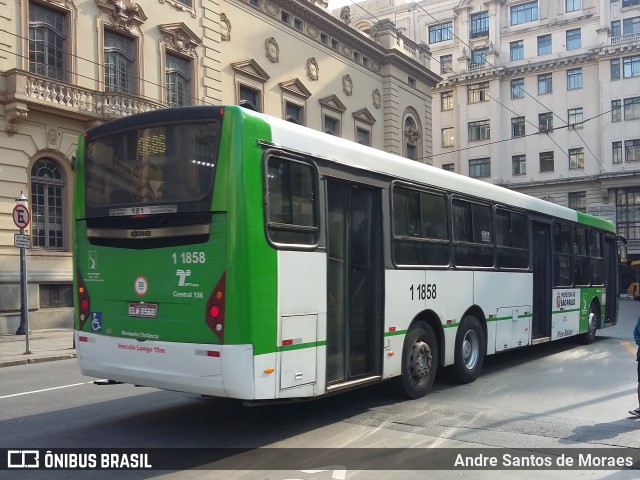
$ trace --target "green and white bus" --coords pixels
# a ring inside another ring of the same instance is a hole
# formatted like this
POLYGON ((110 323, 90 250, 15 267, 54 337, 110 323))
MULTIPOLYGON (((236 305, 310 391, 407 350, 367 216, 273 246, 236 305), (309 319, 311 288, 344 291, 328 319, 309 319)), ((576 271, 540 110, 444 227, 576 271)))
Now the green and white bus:
POLYGON ((614 226, 610 222, 493 185, 442 170, 236 106, 163 109, 122 118, 89 130, 80 137, 77 153, 74 214, 75 320, 77 353, 83 374, 139 385, 257 402, 320 396, 397 377, 409 397, 417 398, 430 391, 437 371, 444 368, 462 382, 471 382, 479 376, 485 355, 577 335, 592 343, 597 330, 617 323, 617 247, 614 226))

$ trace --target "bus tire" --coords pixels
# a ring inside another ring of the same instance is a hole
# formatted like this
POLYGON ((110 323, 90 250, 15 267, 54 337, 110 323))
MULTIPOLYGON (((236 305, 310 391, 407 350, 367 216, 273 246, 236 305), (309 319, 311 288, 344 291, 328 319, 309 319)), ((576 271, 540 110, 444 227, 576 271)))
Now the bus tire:
POLYGON ((588 328, 586 332, 582 336, 582 343, 588 345, 593 343, 596 336, 596 332, 599 321, 598 308, 596 303, 592 303, 590 309, 588 324, 588 328))
POLYGON ((415 399, 422 397, 428 393, 431 389, 438 369, 439 359, 439 353, 437 340, 434 332, 430 325, 421 321, 416 323, 406 335, 403 346, 401 378, 403 390, 408 397, 415 399))
POLYGON ((455 345, 454 360, 454 364, 450 369, 451 375, 455 381, 462 383, 470 383, 477 379, 481 372, 486 351, 485 335, 479 320, 471 314, 464 317, 458 328, 455 345))

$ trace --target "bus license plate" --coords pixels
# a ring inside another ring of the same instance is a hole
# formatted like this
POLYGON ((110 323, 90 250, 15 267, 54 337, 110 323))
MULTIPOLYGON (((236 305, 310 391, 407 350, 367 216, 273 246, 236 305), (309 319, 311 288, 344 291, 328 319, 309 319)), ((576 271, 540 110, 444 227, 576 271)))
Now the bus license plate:
POLYGON ((128 310, 128 317, 156 318, 158 308, 157 304, 145 303, 129 303, 128 310))

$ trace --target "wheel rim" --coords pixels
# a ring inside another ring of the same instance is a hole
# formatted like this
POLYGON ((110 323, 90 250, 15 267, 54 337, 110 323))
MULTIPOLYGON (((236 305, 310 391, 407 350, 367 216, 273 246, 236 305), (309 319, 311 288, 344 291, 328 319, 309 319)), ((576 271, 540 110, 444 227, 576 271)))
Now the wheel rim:
POLYGON ((410 359, 410 366, 411 375, 415 382, 419 383, 425 380, 429 375, 431 368, 433 359, 431 350, 428 344, 422 340, 418 340, 412 347, 410 359))
POLYGON ((476 331, 472 330, 468 330, 465 335, 462 344, 462 354, 463 362, 466 368, 470 370, 474 368, 477 363, 479 356, 479 339, 476 331))
POLYGON ((596 328, 597 318, 595 314, 596 313, 591 312, 590 314, 589 323, 589 334, 591 337, 595 337, 596 332, 596 328))

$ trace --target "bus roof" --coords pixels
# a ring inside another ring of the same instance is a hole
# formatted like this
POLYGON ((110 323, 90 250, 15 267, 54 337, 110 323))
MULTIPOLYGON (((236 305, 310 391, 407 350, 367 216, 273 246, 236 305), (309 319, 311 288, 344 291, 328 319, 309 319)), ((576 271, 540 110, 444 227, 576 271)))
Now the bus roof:
POLYGON ((589 215, 521 193, 462 175, 450 172, 419 162, 411 160, 392 154, 267 115, 243 109, 247 115, 256 115, 271 125, 272 141, 275 145, 280 146, 335 162, 421 184, 436 187, 485 199, 501 204, 534 211, 567 220, 581 223, 615 233, 613 223, 602 218, 589 215))

